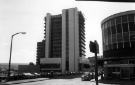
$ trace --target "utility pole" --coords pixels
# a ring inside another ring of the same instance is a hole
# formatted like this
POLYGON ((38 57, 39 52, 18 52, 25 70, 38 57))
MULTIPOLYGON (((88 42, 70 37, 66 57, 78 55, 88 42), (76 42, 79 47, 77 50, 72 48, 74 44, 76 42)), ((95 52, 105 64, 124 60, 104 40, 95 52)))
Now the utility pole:
POLYGON ((95 52, 95 77, 96 85, 98 85, 98 69, 97 56, 97 52, 95 52))

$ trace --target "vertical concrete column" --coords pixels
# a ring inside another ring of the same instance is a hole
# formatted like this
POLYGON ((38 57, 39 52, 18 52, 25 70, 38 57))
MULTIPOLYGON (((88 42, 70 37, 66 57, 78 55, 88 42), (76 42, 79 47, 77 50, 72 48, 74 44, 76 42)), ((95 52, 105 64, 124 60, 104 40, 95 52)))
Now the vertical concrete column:
POLYGON ((75 32, 74 34, 75 30, 74 32, 75 28, 74 30, 75 27, 74 22, 75 22, 74 17, 75 19, 74 13, 74 9, 72 8, 70 9, 69 10, 69 22, 68 20, 69 24, 69 70, 70 72, 74 72, 75 68, 74 57, 75 57, 75 53, 74 50, 75 52, 74 46, 75 42, 74 38, 75 32))
POLYGON ((75 41, 75 45, 74 43, 75 47, 75 57, 74 55, 75 59, 75 63, 74 61, 75 65, 75 72, 78 72, 79 70, 78 66, 79 68, 79 60, 80 62, 79 58, 80 60, 79 51, 79 17, 78 13, 77 8, 73 9, 75 10, 75 39, 74 37, 75 41))
POLYGON ((66 68, 66 10, 62 10, 62 60, 61 58, 62 62, 61 60, 62 73, 64 73, 66 68))
POLYGON ((46 20, 46 36, 45 49, 45 57, 48 58, 49 58, 50 45, 50 41, 51 35, 50 36, 51 24, 51 14, 49 13, 47 13, 46 20))

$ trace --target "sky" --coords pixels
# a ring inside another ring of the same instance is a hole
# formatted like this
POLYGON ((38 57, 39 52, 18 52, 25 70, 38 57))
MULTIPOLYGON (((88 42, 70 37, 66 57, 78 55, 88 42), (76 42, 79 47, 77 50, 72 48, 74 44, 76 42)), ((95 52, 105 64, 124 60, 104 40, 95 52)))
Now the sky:
POLYGON ((53 15, 61 14, 62 13, 62 9, 65 9, 77 7, 80 12, 81 10, 84 15, 85 19, 86 40, 86 57, 90 57, 95 55, 89 51, 89 41, 93 41, 96 40, 99 44, 99 52, 101 52, 97 55, 101 55, 103 54, 102 43, 101 21, 107 17, 113 14, 129 10, 134 10, 135 8, 135 4, 133 3, 124 3, 114 2, 116 3, 111 2, 85 1, 65 0, 0 0, 0 63, 8 63, 10 54, 10 48, 11 36, 16 33, 19 32, 26 32, 26 34, 19 34, 15 36, 14 35, 13 43, 12 54, 12 58, 11 62, 14 63, 23 63, 36 62, 36 54, 37 42, 39 42, 43 40, 44 36, 44 18, 46 15, 46 13, 50 13, 53 15))

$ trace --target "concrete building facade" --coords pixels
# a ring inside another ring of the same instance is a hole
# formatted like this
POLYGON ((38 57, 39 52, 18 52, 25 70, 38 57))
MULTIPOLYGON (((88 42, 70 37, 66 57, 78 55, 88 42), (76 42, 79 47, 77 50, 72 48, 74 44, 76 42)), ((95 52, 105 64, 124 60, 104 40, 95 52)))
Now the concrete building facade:
POLYGON ((102 21, 102 28, 103 46, 103 50, 104 64, 104 69, 105 77, 108 78, 110 77, 113 78, 128 79, 135 78, 135 10, 130 10, 132 11, 128 11, 115 14, 108 17, 102 21))
POLYGON ((40 58, 44 58, 45 54, 45 40, 40 41, 42 42, 37 42, 37 52, 36 61, 36 65, 40 65, 40 58))
POLYGON ((48 12, 45 18, 45 52, 45 56, 44 58, 40 58, 40 63, 41 71, 45 72, 50 71, 66 72, 79 72, 81 69, 80 62, 81 58, 85 57, 85 35, 84 22, 84 18, 82 13, 76 8, 72 8, 68 9, 64 9, 62 10, 62 14, 56 15, 52 15, 49 13, 48 12))

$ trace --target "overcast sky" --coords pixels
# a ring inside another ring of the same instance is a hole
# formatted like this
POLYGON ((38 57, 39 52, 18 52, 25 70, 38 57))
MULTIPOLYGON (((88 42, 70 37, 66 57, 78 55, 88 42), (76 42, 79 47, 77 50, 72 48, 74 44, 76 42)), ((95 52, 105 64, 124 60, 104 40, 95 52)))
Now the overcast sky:
POLYGON ((11 36, 15 33, 20 32, 26 32, 28 33, 24 35, 20 34, 15 36, 13 42, 12 61, 12 63, 23 63, 36 62, 36 54, 37 42, 43 40, 44 34, 44 18, 46 15, 46 13, 50 13, 53 15, 61 14, 63 9, 71 8, 76 7, 84 14, 85 18, 86 39, 86 57, 93 56, 94 54, 89 52, 89 41, 92 41, 97 40, 99 44, 100 48, 100 55, 102 55, 102 42, 101 25, 101 21, 105 18, 113 14, 129 10, 134 10, 135 8, 135 4, 133 3, 125 3, 97 2, 81 1, 69 0, 0 0, 0 63, 6 63, 9 61, 10 47, 11 36))

